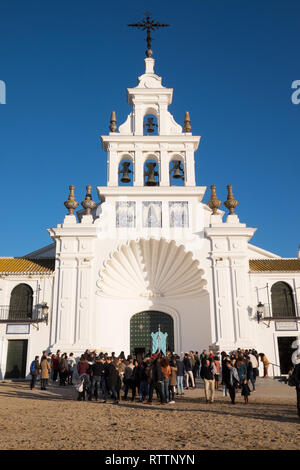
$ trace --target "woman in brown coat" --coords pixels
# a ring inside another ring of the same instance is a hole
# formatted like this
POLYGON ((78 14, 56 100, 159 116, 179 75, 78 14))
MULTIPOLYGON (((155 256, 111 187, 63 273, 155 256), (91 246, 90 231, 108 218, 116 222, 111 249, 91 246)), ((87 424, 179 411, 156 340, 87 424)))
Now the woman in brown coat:
POLYGON ((41 373, 40 371, 41 383, 41 390, 46 390, 46 385, 49 378, 50 365, 47 359, 47 357, 42 357, 40 367, 41 373))

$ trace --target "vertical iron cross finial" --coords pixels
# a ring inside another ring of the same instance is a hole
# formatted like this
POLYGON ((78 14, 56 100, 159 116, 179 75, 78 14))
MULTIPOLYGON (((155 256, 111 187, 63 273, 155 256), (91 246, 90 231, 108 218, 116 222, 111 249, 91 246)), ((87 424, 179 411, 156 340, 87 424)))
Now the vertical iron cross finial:
POLYGON ((167 24, 162 24, 154 21, 151 17, 151 13, 147 12, 146 12, 144 17, 142 21, 134 24, 128 24, 128 26, 133 27, 139 28, 147 31, 147 36, 146 40, 147 42, 147 46, 146 57, 152 57, 153 53, 151 49, 151 42, 153 39, 151 36, 151 31, 154 31, 162 27, 167 27, 171 25, 167 24))

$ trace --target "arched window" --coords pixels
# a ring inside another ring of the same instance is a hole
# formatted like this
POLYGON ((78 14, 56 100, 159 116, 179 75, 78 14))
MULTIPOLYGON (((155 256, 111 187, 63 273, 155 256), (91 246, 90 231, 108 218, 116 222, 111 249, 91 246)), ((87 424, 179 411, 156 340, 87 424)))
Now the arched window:
POLYGON ((158 128, 157 119, 155 115, 153 114, 146 114, 144 118, 143 125, 144 131, 144 135, 158 135, 158 128))
POLYGON ((296 316, 295 307, 292 289, 287 283, 281 281, 276 283, 272 286, 271 291, 272 311, 273 317, 278 318, 292 317, 296 316))
POLYGON ((122 159, 119 165, 119 185, 127 185, 132 186, 133 184, 133 177, 134 179, 133 172, 133 168, 132 161, 128 159, 122 159))
POLYGON ((8 319, 13 319, 32 318, 33 296, 33 290, 29 285, 25 284, 19 284, 12 290, 10 300, 9 310, 9 314, 8 319))
POLYGON ((185 185, 185 181, 184 166, 183 162, 179 159, 174 158, 170 161, 169 165, 170 185, 183 186, 185 185))
POLYGON ((159 184, 159 170, 157 161, 154 159, 149 159, 145 161, 144 166, 144 185, 147 186, 158 186, 159 184))

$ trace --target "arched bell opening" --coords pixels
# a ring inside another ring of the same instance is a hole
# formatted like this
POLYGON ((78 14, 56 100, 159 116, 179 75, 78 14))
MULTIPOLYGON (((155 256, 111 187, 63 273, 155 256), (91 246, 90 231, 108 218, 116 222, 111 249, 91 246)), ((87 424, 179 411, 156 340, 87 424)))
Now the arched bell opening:
POLYGON ((185 184, 185 172, 183 159, 180 159, 182 158, 175 156, 169 163, 169 171, 170 185, 173 186, 184 186, 185 184))
POLYGON ((133 186, 134 180, 134 172, 133 163, 131 159, 127 157, 126 157, 121 160, 119 164, 118 175, 118 185, 121 186, 125 185, 128 186, 133 186))
POLYGON ((157 160, 153 158, 148 158, 144 163, 144 186, 159 186, 159 165, 157 160))
POLYGON ((144 117, 143 124, 143 131, 144 129, 143 135, 147 136, 147 135, 151 136, 152 135, 158 135, 158 124, 156 115, 147 113, 144 117))

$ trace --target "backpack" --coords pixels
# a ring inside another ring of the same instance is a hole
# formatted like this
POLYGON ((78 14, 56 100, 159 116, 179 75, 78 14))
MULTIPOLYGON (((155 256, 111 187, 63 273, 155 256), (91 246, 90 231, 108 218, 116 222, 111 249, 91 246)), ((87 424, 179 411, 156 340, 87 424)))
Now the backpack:
POLYGON ((295 367, 294 367, 292 372, 288 378, 288 385, 293 387, 297 385, 296 382, 296 372, 295 367))
POLYGON ((33 374, 35 373, 35 361, 32 361, 31 365, 30 366, 30 373, 33 374))

